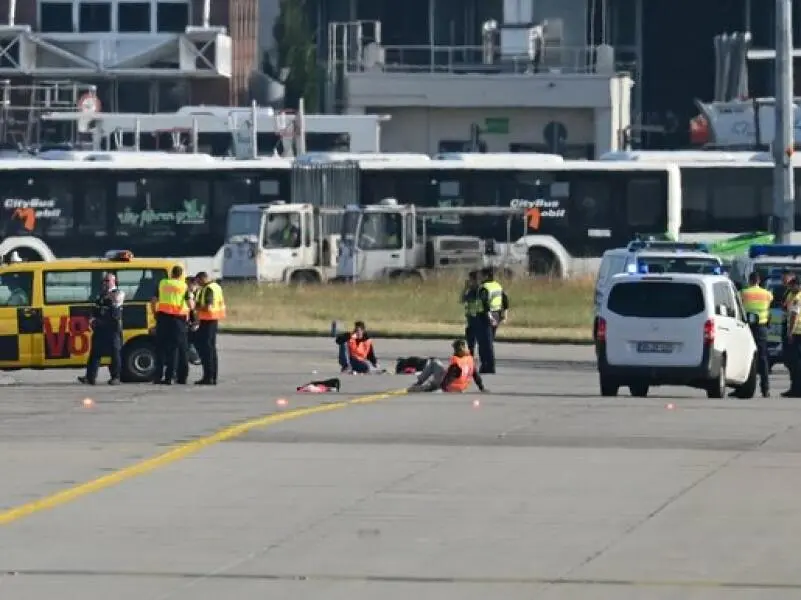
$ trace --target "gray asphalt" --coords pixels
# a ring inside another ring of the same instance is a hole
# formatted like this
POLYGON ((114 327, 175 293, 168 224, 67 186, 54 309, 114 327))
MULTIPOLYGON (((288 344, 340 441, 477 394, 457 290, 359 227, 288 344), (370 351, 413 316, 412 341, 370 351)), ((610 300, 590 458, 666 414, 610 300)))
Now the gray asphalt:
MULTIPOLYGON (((801 532, 801 402, 781 399, 708 401, 700 391, 664 387, 647 399, 598 397, 591 349, 586 347, 498 346, 500 376, 488 376, 489 394, 399 396, 369 404, 357 404, 256 429, 144 474, 0 526, 0 597, 4 600, 251 599, 398 600, 547 599, 798 599, 801 595, 797 553, 801 532)), ((148 385, 86 388, 73 383, 75 371, 11 372, 0 389, 0 520, 5 511, 111 473, 234 423, 265 415, 407 386, 409 376, 346 376, 340 395, 294 394, 295 386, 336 372, 332 340, 226 337, 221 339, 223 385, 215 389, 148 385)), ((404 355, 446 355, 447 342, 377 341, 385 366, 404 355)), ((775 376, 774 390, 786 390, 787 378, 782 371, 775 376)))

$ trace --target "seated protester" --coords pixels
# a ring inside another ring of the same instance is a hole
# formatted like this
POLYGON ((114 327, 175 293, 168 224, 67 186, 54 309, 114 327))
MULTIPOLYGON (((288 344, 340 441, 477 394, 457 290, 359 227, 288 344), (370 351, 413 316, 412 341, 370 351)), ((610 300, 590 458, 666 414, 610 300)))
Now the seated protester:
POLYGON ((365 323, 361 321, 356 321, 353 332, 339 335, 336 339, 339 349, 339 362, 342 372, 368 373, 380 370, 372 342, 365 330, 365 323))
POLYGON ((430 359, 418 378, 416 383, 408 388, 408 392, 431 392, 439 390, 446 392, 464 392, 469 387, 471 380, 475 382, 480 391, 486 391, 481 377, 475 367, 475 363, 465 340, 458 340, 453 343, 454 352, 447 367, 440 361, 436 359, 430 359))

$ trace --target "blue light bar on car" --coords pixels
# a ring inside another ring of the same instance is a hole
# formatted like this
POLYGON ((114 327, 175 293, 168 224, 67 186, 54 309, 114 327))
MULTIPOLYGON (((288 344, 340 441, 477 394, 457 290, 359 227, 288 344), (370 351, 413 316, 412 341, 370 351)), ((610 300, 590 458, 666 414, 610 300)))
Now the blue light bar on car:
POLYGON ((699 243, 679 242, 648 240, 636 240, 628 243, 628 251, 634 251, 648 249, 670 251, 679 252, 684 251, 709 252, 709 247, 705 244, 699 243))
POLYGON ((752 245, 749 249, 749 258, 772 257, 794 257, 801 256, 801 245, 752 245))

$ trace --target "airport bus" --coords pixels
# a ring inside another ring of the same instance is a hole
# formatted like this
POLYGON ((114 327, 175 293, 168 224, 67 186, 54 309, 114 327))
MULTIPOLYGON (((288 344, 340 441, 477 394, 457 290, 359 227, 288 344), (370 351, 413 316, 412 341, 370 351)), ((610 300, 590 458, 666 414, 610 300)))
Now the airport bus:
MULTIPOLYGON (((263 158, 252 160, 229 160, 198 154, 47 151, 36 158, 0 159, 0 255, 16 251, 25 260, 101 256, 110 249, 130 249, 135 256, 177 257, 185 260, 190 271, 205 270, 219 274, 230 205, 282 201, 315 203, 306 193, 296 193, 298 165, 313 163, 324 167, 345 162, 359 167, 358 189, 350 196, 326 192, 343 206, 354 201, 371 205, 391 196, 399 202, 432 207, 484 206, 528 208, 526 224, 530 233, 516 242, 526 247, 532 273, 566 275, 587 267, 594 268, 605 250, 626 245, 636 234, 677 234, 680 226, 679 171, 674 165, 577 161, 567 161, 553 155, 439 155, 432 158, 417 154, 311 154, 297 159, 263 158)), ((475 235, 501 243, 507 239, 506 218, 446 217, 430 223, 429 233, 475 235)))
MULTIPOLYGON (((461 207, 482 206, 527 208, 526 235, 515 243, 525 246, 529 258, 529 269, 532 274, 566 276, 596 269, 604 251, 625 245, 638 234, 679 235, 681 201, 679 169, 673 165, 626 162, 568 161, 559 156, 534 154, 448 154, 435 155, 429 163, 417 161, 366 162, 361 164, 361 195, 363 204, 375 204, 386 198, 395 198, 398 203, 432 207, 461 207)), ((427 231, 432 235, 474 235, 501 243, 507 240, 507 217, 450 216, 437 218, 427 231)), ((522 231, 523 222, 512 224, 512 231, 522 231)))
MULTIPOLYGON (((771 153, 744 151, 647 151, 613 152, 603 155, 600 161, 623 162, 646 164, 674 164, 679 167, 681 176, 681 240, 712 242, 724 249, 728 247, 739 254, 746 252, 750 243, 770 243, 764 232, 770 231, 770 219, 773 213, 773 183, 774 163, 771 153), (733 236, 738 236, 740 243, 730 241, 733 236)), ((793 162, 795 177, 795 230, 801 230, 801 157, 794 155, 793 162)), ((793 239, 793 243, 800 243, 801 239, 793 239)))

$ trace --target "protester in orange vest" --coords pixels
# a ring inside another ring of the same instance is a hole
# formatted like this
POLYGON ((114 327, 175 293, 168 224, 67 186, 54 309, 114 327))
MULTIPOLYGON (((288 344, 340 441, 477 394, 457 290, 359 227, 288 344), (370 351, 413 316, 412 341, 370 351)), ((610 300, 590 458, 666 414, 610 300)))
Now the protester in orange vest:
POLYGON ((356 321, 353 325, 353 331, 349 333, 344 333, 336 337, 336 341, 339 348, 339 365, 344 373, 367 373, 384 372, 376 357, 373 342, 368 335, 363 321, 356 321))
POLYGON ((437 391, 461 393, 467 390, 471 381, 475 382, 480 391, 487 392, 480 375, 475 367, 475 363, 465 340, 456 340, 452 345, 454 353, 451 357, 447 367, 440 361, 436 359, 430 359, 414 384, 408 388, 408 392, 430 392, 437 391))

